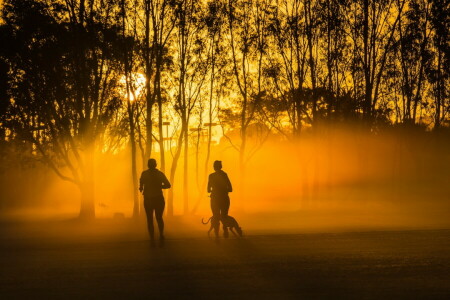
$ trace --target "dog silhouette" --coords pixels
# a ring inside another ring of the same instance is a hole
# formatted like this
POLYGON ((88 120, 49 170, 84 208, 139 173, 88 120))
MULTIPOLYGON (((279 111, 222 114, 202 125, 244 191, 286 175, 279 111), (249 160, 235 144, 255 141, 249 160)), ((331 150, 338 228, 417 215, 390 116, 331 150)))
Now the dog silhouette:
MULTIPOLYGON (((228 229, 236 236, 242 237, 243 233, 241 228, 235 218, 231 216, 227 216, 225 217, 220 219, 224 227, 228 229)), ((208 231, 208 236, 210 236, 210 232, 214 229, 213 226, 213 222, 211 222, 213 218, 213 216, 212 215, 205 223, 202 217, 202 223, 205 225, 209 223, 211 223, 211 225, 208 231)))

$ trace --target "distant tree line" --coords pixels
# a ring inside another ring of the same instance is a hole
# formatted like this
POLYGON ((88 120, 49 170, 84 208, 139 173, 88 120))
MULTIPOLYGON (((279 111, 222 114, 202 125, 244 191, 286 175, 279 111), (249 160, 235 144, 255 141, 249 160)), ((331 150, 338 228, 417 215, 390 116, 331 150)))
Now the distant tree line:
MULTIPOLYGON (((61 178, 77 185, 82 194, 80 216, 89 218, 95 215, 93 171, 96 153, 117 151, 127 145, 131 148, 131 170, 134 187, 134 216, 140 215, 137 190, 138 162, 144 162, 157 149, 161 167, 173 182, 182 157, 184 212, 194 211, 196 206, 189 208, 189 149, 196 149, 197 187, 203 189, 210 160, 213 127, 220 127, 226 140, 239 152, 239 165, 244 179, 246 164, 271 134, 292 142, 307 133, 317 133, 321 128, 349 123, 368 132, 377 132, 383 127, 401 124, 435 131, 450 125, 450 0, 227 0, 209 1, 187 0, 5 0, 1 9, 0 38, 0 138, 3 150, 12 146, 20 152, 40 159, 61 178), (198 158, 199 146, 206 148, 206 157, 198 158)), ((168 197, 168 213, 173 214, 173 189, 168 197)))

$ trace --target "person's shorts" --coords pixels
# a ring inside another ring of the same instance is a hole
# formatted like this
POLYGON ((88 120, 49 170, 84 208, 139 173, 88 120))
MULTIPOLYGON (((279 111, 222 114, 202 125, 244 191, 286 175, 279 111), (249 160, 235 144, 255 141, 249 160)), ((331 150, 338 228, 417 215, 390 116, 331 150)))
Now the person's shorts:
POLYGON ((229 205, 230 203, 230 199, 228 195, 211 195, 211 201, 212 205, 216 205, 220 207, 229 205))
POLYGON ((163 207, 164 207, 165 203, 164 197, 163 196, 159 196, 145 197, 144 195, 144 206, 147 208, 152 208, 157 209, 163 207))

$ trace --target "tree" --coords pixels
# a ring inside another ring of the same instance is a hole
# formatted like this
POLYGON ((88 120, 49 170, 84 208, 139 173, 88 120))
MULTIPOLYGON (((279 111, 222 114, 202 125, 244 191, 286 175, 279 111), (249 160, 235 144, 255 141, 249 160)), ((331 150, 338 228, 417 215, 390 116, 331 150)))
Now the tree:
MULTIPOLYGON (((175 32, 176 32, 174 49, 175 53, 174 62, 178 71, 175 77, 176 89, 174 108, 180 118, 181 128, 178 138, 176 148, 171 167, 170 177, 170 181, 174 182, 179 158, 183 149, 184 156, 183 177, 183 193, 184 213, 188 215, 188 199, 189 183, 188 179, 189 145, 189 127, 191 114, 200 96, 207 72, 207 62, 204 55, 204 28, 199 15, 202 9, 199 2, 194 0, 181 0, 172 2, 174 13, 176 19, 175 32)), ((173 214, 173 208, 171 204, 173 201, 173 189, 169 191, 169 215, 173 214)))
POLYGON ((434 129, 439 129, 443 120, 447 119, 450 112, 450 105, 449 101, 450 95, 450 47, 449 43, 450 35, 450 4, 446 1, 441 1, 433 0, 431 7, 431 28, 433 32, 433 38, 432 36, 434 54, 430 65, 427 70, 428 79, 432 87, 431 94, 434 99, 434 129))
MULTIPOLYGON (((166 164, 163 131, 163 114, 164 72, 170 62, 170 58, 168 54, 168 49, 173 30, 175 26, 175 17, 171 8, 172 2, 168 0, 144 0, 144 25, 143 32, 144 32, 142 53, 145 69, 146 84, 145 88, 146 100, 146 137, 145 158, 150 157, 152 146, 152 140, 155 136, 153 133, 153 125, 152 110, 155 103, 158 105, 158 137, 157 141, 159 146, 161 171, 165 171, 166 164)), ((169 200, 169 212, 171 205, 169 200)))
POLYGON ((413 0, 408 3, 408 9, 399 21, 398 39, 396 51, 398 51, 395 56, 399 59, 401 79, 400 91, 403 99, 402 104, 402 112, 401 114, 402 122, 416 124, 418 108, 425 90, 425 70, 429 64, 431 54, 429 51, 429 37, 430 33, 429 28, 430 5, 429 1, 413 0))
POLYGON ((353 2, 347 18, 349 32, 347 33, 351 38, 351 42, 353 49, 352 76, 355 94, 356 99, 362 93, 362 112, 366 125, 370 128, 377 113, 376 109, 379 103, 379 93, 386 65, 387 58, 392 52, 395 34, 398 29, 398 24, 404 8, 406 1, 398 0, 391 0, 377 1, 365 0, 360 3, 353 2))
POLYGON ((245 168, 248 160, 247 153, 248 129, 252 122, 258 107, 257 103, 264 94, 261 87, 262 62, 266 43, 264 30, 266 30, 265 26, 262 26, 262 20, 267 12, 262 9, 263 1, 241 1, 229 0, 226 9, 228 37, 232 63, 232 69, 235 85, 237 89, 239 97, 238 104, 240 145, 232 145, 239 153, 239 160, 241 189, 242 193, 244 188, 245 168), (263 16, 259 16, 260 12, 263 16))
POLYGON ((207 174, 210 167, 210 163, 213 127, 217 126, 219 106, 225 80, 227 76, 225 73, 225 66, 227 63, 227 58, 224 51, 224 45, 223 41, 225 16, 224 15, 224 2, 218 1, 209 1, 201 19, 206 29, 205 43, 206 53, 206 60, 209 79, 209 88, 208 95, 205 95, 205 105, 199 100, 199 125, 197 133, 199 142, 200 133, 203 129, 207 129, 206 156, 204 159, 204 167, 200 185, 198 166, 199 161, 198 154, 198 149, 199 145, 197 143, 196 168, 197 182, 199 193, 197 201, 192 209, 191 213, 194 214, 206 192, 207 174), (205 111, 204 106, 206 106, 206 122, 203 123, 205 111), (206 128, 202 128, 203 124, 206 128))
POLYGON ((109 120, 120 105, 120 99, 116 89, 118 64, 115 53, 118 31, 114 24, 112 13, 113 3, 101 10, 92 3, 86 8, 84 0, 77 6, 66 3, 66 5, 29 0, 6 3, 3 9, 4 28, 8 33, 11 42, 10 49, 14 49, 6 59, 9 67, 9 86, 8 95, 11 102, 11 118, 8 123, 20 138, 32 144, 34 154, 47 164, 60 178, 74 183, 79 187, 81 194, 80 217, 91 218, 95 216, 94 195, 94 166, 96 142, 100 134, 107 128, 109 120))
POLYGON ((125 79, 126 100, 127 106, 127 111, 129 130, 129 136, 131 151, 131 171, 133 187, 133 217, 138 218, 140 213, 140 209, 138 191, 137 156, 136 133, 136 127, 138 124, 138 117, 140 116, 137 104, 136 85, 136 72, 134 72, 133 63, 135 60, 136 44, 136 25, 129 21, 127 17, 129 9, 126 5, 128 3, 124 0, 121 0, 121 12, 122 22, 121 26, 122 32, 122 43, 121 47, 123 58, 123 68, 125 79))

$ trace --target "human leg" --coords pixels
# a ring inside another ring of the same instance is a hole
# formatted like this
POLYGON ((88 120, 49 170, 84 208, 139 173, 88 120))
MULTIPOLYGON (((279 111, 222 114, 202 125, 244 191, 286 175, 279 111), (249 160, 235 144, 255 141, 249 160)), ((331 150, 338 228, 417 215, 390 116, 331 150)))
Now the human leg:
POLYGON ((228 223, 227 217, 228 219, 228 213, 230 205, 230 201, 228 196, 227 196, 223 198, 220 204, 220 217, 223 225, 224 237, 227 238, 228 238, 229 235, 228 230, 228 226, 227 221, 228 223))
POLYGON ((221 203, 221 216, 225 218, 228 216, 228 213, 230 205, 230 201, 229 196, 226 196, 221 203))
POLYGON ((164 227, 163 214, 165 206, 165 202, 163 200, 162 202, 155 206, 155 217, 158 224, 160 239, 163 240, 164 238, 164 227))
POLYGON ((215 235, 217 238, 218 236, 220 224, 220 214, 221 216, 220 210, 220 206, 216 198, 212 196, 211 199, 211 208, 213 215, 211 221, 211 225, 213 226, 215 235))
POLYGON ((154 238, 154 232, 153 217, 153 213, 154 209, 149 201, 145 199, 144 202, 144 207, 146 212, 147 220, 147 225, 150 238, 153 242, 154 238))

